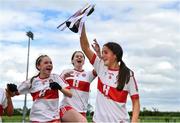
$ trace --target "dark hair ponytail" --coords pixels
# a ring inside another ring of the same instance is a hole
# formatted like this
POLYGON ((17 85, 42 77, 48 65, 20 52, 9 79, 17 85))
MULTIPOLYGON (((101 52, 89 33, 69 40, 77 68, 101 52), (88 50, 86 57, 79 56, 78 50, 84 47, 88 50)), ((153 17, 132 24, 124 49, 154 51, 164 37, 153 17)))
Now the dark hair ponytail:
POLYGON ((30 80, 30 85, 29 90, 32 86, 32 83, 34 79, 35 78, 39 76, 40 74, 39 72, 37 75, 33 76, 30 80))
POLYGON ((117 89, 119 90, 123 90, 123 89, 125 85, 125 83, 128 83, 130 79, 130 70, 125 64, 123 61, 121 61, 119 69, 118 78, 118 84, 117 89))
POLYGON ((117 89, 119 90, 123 90, 123 89, 125 85, 125 83, 128 83, 130 78, 130 70, 123 61, 122 59, 123 53, 123 51, 120 45, 114 42, 109 42, 104 45, 104 46, 108 47, 116 56, 117 58, 117 62, 120 62, 120 64, 118 76, 117 80, 118 82, 117 89))

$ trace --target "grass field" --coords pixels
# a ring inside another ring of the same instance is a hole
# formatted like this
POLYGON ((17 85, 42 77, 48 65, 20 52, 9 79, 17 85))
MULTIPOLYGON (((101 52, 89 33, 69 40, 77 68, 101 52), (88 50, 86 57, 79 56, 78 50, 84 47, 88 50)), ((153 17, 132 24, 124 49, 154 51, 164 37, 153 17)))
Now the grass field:
MULTIPOLYGON (((140 118, 140 122, 143 122, 141 123, 146 122, 169 122, 173 123, 174 122, 175 123, 180 122, 180 117, 168 117, 162 116, 164 117, 160 116, 141 116, 140 118)), ((10 117, 6 116, 3 116, 2 119, 3 122, 22 122, 22 116, 14 116, 10 117)), ((89 117, 87 117, 88 121, 91 122, 92 122, 91 118, 89 117)), ((26 117, 26 121, 28 122, 29 121, 29 117, 26 117)))
MULTIPOLYGON (((2 118, 2 122, 22 122, 22 116, 13 116, 9 117, 7 116, 3 116, 2 118)), ((26 121, 28 122, 29 121, 29 117, 26 117, 26 121)))
POLYGON ((139 120, 140 118, 140 122, 172 122, 170 123, 180 122, 180 117, 176 117, 164 116, 140 116, 139 120))

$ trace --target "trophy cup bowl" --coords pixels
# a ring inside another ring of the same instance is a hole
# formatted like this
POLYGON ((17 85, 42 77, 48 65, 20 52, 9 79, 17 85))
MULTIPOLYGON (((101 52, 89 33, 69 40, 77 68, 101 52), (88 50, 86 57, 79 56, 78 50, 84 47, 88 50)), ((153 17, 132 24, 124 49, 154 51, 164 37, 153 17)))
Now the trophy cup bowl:
POLYGON ((69 27, 71 23, 70 21, 66 21, 66 25, 72 32, 77 33, 78 33, 78 31, 80 20, 79 20, 72 26, 74 27, 70 28, 69 27))
MULTIPOLYGON (((72 26, 72 29, 71 27, 70 29, 71 21, 66 21, 66 25, 72 32, 77 33, 78 33, 79 26, 81 18, 72 26)), ((90 10, 87 15, 88 16, 92 14, 94 10, 94 5, 90 10)), ((86 8, 86 9, 82 11, 84 12, 80 13, 80 16, 82 14, 89 8, 86 8)))

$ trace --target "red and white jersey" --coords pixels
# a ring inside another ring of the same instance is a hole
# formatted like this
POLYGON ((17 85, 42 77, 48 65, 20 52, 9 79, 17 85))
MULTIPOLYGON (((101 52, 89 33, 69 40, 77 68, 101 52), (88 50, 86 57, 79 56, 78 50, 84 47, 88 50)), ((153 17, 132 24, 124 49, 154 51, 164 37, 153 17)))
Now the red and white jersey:
POLYGON ((122 91, 120 91, 116 89, 117 85, 118 73, 120 71, 116 70, 112 70, 107 68, 107 66, 105 66, 103 60, 100 60, 94 53, 94 55, 91 61, 90 61, 94 68, 97 73, 98 77, 97 96, 96 101, 96 105, 94 114, 93 119, 94 122, 128 122, 129 120, 129 116, 126 107, 126 103, 128 94, 130 94, 131 98, 131 99, 135 99, 139 98, 138 90, 136 82, 134 77, 131 72, 131 74, 130 81, 126 84, 125 85, 122 91))
POLYGON ((61 106, 71 105, 69 106, 71 106, 79 112, 86 112, 87 110, 88 101, 90 88, 90 84, 94 79, 96 76, 94 72, 95 71, 88 71, 90 72, 82 71, 77 71, 73 69, 68 69, 70 70, 64 70, 61 75, 64 76, 62 75, 68 71, 73 71, 73 77, 70 77, 66 78, 66 82, 69 84, 70 88, 71 91, 73 95, 72 98, 64 97, 62 101, 61 106))
POLYGON ((6 93, 4 89, 0 88, 0 122, 2 122, 1 115, 2 117, 3 113, 4 110, 7 106, 7 102, 6 93))
POLYGON ((34 78, 32 83, 31 85, 30 80, 22 82, 18 89, 19 94, 23 94, 30 93, 33 99, 33 105, 31 109, 30 116, 30 121, 34 121, 43 122, 51 121, 53 120, 60 119, 59 114, 58 105, 59 107, 59 97, 58 90, 52 90, 49 86, 50 83, 53 82, 57 82, 63 88, 67 88, 65 87, 70 86, 64 82, 63 79, 61 79, 59 75, 53 74, 51 74, 49 78, 44 79, 40 79, 39 77, 34 78))

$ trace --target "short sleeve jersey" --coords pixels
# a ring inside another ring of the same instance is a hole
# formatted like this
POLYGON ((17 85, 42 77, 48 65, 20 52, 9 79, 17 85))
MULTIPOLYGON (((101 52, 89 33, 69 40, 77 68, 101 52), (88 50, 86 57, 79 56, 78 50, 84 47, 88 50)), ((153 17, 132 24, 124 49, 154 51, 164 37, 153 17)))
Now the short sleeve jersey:
POLYGON ((61 79, 59 75, 53 74, 51 74, 50 77, 49 77, 45 79, 41 79, 38 77, 34 78, 31 84, 30 81, 30 80, 22 82, 19 86, 18 89, 19 94, 21 94, 30 93, 33 99, 33 105, 31 109, 30 116, 30 121, 32 121, 45 122, 60 119, 58 111, 59 112, 58 108, 59 104, 59 97, 58 90, 54 90, 49 87, 49 84, 52 82, 57 82, 63 88, 65 88, 69 86, 68 84, 63 81, 63 79, 61 79))
POLYGON ((100 59, 94 54, 93 58, 90 61, 94 68, 97 73, 98 79, 97 93, 96 104, 95 112, 93 117, 93 121, 98 122, 124 122, 129 120, 129 116, 126 107, 125 103, 126 104, 128 93, 131 97, 131 99, 134 99, 139 98, 138 90, 136 82, 133 74, 131 73, 130 79, 128 83, 124 86, 123 90, 117 90, 117 81, 119 70, 115 70, 109 69, 105 66, 103 60, 100 59))
MULTIPOLYGON (((70 85, 70 89, 73 94, 72 98, 64 97, 64 99, 63 99, 61 104, 62 106, 67 105, 69 105, 76 109, 79 112, 86 112, 87 110, 88 101, 90 88, 90 84, 94 79, 96 77, 93 71, 87 71, 89 72, 83 71, 77 71, 73 69, 74 70, 70 70, 68 71, 73 71, 73 77, 70 77, 66 78, 66 82, 70 85)), ((64 70, 66 71, 63 71, 61 75, 62 75, 69 70, 64 70)))

